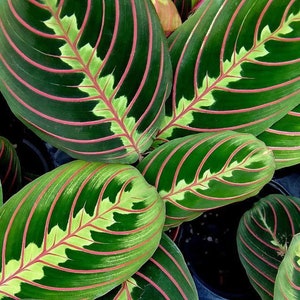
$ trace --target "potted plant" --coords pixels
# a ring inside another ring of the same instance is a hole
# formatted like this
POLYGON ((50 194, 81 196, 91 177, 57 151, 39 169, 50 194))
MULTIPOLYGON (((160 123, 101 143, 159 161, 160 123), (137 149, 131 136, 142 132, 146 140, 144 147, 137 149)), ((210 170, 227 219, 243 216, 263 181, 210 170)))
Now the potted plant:
MULTIPOLYGON (((191 275, 177 246, 164 232, 196 218, 206 211, 247 199, 257 194, 272 178, 276 169, 300 163, 299 136, 299 35, 299 3, 291 0, 261 1, 174 1, 175 5, 189 4, 194 13, 181 18, 184 22, 167 38, 155 9, 157 2, 174 12, 174 5, 165 0, 137 0, 35 1, 7 0, 0 3, 1 31, 1 92, 14 115, 41 139, 71 156, 74 160, 40 176, 9 198, 3 191, 5 204, 0 208, 0 237, 1 253, 0 294, 1 298, 70 299, 133 299, 141 298, 200 299, 191 275)), ((1 161, 8 171, 2 178, 2 185, 9 172, 20 175, 19 162, 12 145, 3 137, 1 144, 1 161)))

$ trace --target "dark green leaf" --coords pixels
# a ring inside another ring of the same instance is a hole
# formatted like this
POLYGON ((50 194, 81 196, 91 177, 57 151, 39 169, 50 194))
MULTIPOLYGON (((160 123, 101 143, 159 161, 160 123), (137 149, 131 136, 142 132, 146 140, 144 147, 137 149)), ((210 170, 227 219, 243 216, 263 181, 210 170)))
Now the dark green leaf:
POLYGON ((198 299, 197 291, 195 285, 181 253, 173 241, 164 234, 162 238, 159 246, 152 258, 147 261, 137 273, 126 281, 120 286, 101 299, 105 300, 114 299, 134 300, 141 299, 183 299, 194 300, 198 299))
POLYGON ((132 163, 138 160, 141 154, 150 147, 164 113, 164 102, 170 91, 172 77, 170 60, 164 35, 155 11, 150 1, 142 0, 95 0, 73 1, 44 0, 40 1, 9 0, 1 1, 0 12, 1 75, 0 88, 11 109, 20 120, 46 141, 76 158, 93 161, 132 163))
POLYGON ((169 46, 174 72, 174 82, 171 97, 167 100, 166 116, 157 137, 158 143, 195 132, 207 132, 227 129, 255 134, 259 134, 268 128, 300 103, 300 63, 299 59, 300 47, 300 2, 291 0, 228 1, 214 0, 206 0, 192 16, 176 31, 169 37, 169 46))
MULTIPOLYGON (((291 197, 280 195, 269 195, 256 203, 253 208, 245 213, 240 222, 237 235, 237 240, 239 255, 251 283, 260 295, 262 299, 273 299, 275 279, 277 275, 278 269, 286 253, 292 239, 295 234, 300 232, 300 199, 295 197, 291 197)), ((280 299, 294 299, 288 297, 284 298, 280 299)), ((289 289, 292 287, 285 287, 289 289)))

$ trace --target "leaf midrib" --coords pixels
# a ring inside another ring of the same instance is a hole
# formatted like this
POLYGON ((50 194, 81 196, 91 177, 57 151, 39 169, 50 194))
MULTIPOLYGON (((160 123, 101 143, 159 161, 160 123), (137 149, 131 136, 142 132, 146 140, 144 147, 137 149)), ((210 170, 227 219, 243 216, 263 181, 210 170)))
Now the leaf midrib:
MULTIPOLYGON (((81 65, 83 67, 82 70, 91 81, 93 84, 93 88, 97 91, 99 96, 105 103, 111 112, 113 116, 114 121, 117 123, 120 128, 122 128, 125 136, 129 141, 135 152, 140 155, 138 147, 134 139, 122 122, 123 121, 118 118, 118 115, 116 111, 105 94, 101 89, 99 85, 96 81, 94 77, 93 77, 87 64, 85 64, 80 55, 77 48, 75 47, 69 38, 67 33, 62 25, 62 24, 59 17, 60 14, 55 13, 48 4, 49 11, 55 19, 57 23, 65 36, 62 37, 73 51, 76 59, 81 65)), ((77 37, 74 42, 78 41, 77 37)), ((124 118, 123 116, 122 119, 124 118)))
POLYGON ((197 112, 206 111, 203 109, 195 107, 208 93, 215 89, 218 90, 217 85, 224 80, 231 77, 230 74, 232 71, 243 63, 251 60, 247 59, 249 55, 264 44, 270 40, 274 39, 280 30, 282 23, 280 26, 267 37, 263 40, 258 43, 254 43, 251 49, 228 69, 225 73, 219 72, 221 73, 216 79, 213 84, 209 86, 199 95, 198 95, 197 91, 194 91, 196 96, 184 109, 177 114, 176 107, 173 106, 172 112, 174 116, 168 124, 157 133, 160 135, 164 132, 171 128, 177 126, 176 121, 183 119, 185 115, 191 111, 197 112))

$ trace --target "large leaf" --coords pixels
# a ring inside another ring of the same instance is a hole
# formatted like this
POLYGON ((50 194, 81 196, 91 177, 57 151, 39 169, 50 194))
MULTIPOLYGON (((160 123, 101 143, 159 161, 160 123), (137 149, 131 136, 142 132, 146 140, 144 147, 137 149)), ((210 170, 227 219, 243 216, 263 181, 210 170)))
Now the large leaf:
POLYGON ((164 234, 158 248, 150 260, 147 261, 138 272, 119 287, 100 299, 106 300, 113 299, 126 299, 130 300, 141 299, 187 299, 189 300, 198 299, 197 291, 195 285, 181 253, 173 241, 164 234))
POLYGON ((74 161, 44 175, 26 186, 0 208, 0 242, 1 250, 0 299, 34 298, 39 299, 90 299, 104 294, 124 281, 138 270, 153 254, 159 244, 165 217, 163 202, 155 189, 148 184, 137 170, 130 166, 74 161))
POLYGON ((193 219, 200 215, 203 211, 246 199, 258 193, 263 186, 272 178, 275 167, 274 159, 271 151, 266 148, 265 144, 250 134, 246 134, 229 131, 214 133, 201 133, 173 140, 160 146, 149 154, 137 167, 142 173, 147 181, 156 187, 160 195, 166 203, 166 227, 176 227, 184 221, 193 219))
POLYGON ((300 105, 299 105, 291 111, 285 116, 277 122, 270 128, 258 136, 259 139, 265 142, 265 143, 273 152, 275 157, 276 167, 278 169, 298 164, 300 163, 300 105))
MULTIPOLYGON (((294 235, 300 232, 300 199, 295 197, 291 197, 280 195, 270 195, 256 202, 253 208, 244 214, 240 222, 237 235, 237 242, 240 259, 252 284, 259 294, 262 299, 273 299, 274 291, 274 285, 279 266, 285 254, 294 235)), ((292 299, 290 298, 279 298, 282 299, 292 299)), ((290 281, 289 285, 294 285, 290 281)))
POLYGON ((280 300, 285 299, 292 300, 296 300, 300 299, 300 234, 296 234, 293 238, 285 256, 279 267, 278 272, 275 283, 274 300, 280 300))
POLYGON ((14 114, 42 138, 74 157, 86 160, 98 161, 132 163, 138 159, 141 153, 148 149, 159 126, 164 112, 164 100, 168 96, 172 77, 170 60, 166 45, 164 34, 154 8, 149 0, 93 0, 78 1, 44 0, 39 1, 7 0, 0 3, 0 27, 1 62, 0 67, 1 75, 0 87, 14 114))
POLYGON ((5 202, 8 198, 20 189, 21 185, 21 168, 19 160, 15 149, 13 145, 5 138, 0 136, 0 181, 2 185, 3 193, 3 198, 5 202))
POLYGON ((300 103, 300 28, 299 24, 300 16, 300 2, 292 0, 245 0, 241 1, 221 0, 206 0, 192 16, 176 31, 169 37, 169 46, 174 72, 174 82, 172 95, 167 102, 166 117, 158 134, 158 140, 168 140, 195 132, 206 132, 227 129, 251 133, 256 135, 262 132, 300 103))

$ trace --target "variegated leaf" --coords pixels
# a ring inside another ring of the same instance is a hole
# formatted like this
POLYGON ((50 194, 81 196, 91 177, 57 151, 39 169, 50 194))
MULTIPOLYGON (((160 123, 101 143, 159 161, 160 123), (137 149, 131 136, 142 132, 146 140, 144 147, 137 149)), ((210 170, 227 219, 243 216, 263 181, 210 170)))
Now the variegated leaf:
POLYGON ((300 299, 300 235, 298 232, 293 238, 285 256, 279 267, 275 282, 274 296, 274 300, 280 300, 285 299, 292 300, 296 300, 300 299))
POLYGON ((45 299, 91 299, 102 295, 123 282, 137 271, 153 254, 160 242, 165 215, 164 205, 156 190, 148 184, 134 167, 114 164, 92 163, 81 161, 74 161, 47 173, 26 186, 0 208, 0 244, 1 248, 0 299, 22 299, 26 298, 45 299))
POLYGON ((257 137, 264 142, 273 152, 275 157, 276 167, 278 169, 295 165, 300 163, 300 105, 299 105, 291 111, 285 116, 277 122, 270 128, 257 137))
POLYGON ((0 181, 2 185, 3 193, 3 197, 4 201, 6 200, 21 188, 21 168, 19 160, 15 149, 13 145, 5 138, 0 136, 0 181))
POLYGON ((132 300, 139 299, 177 299, 194 300, 198 299, 197 291, 195 285, 181 253, 173 241, 164 234, 162 238, 159 246, 152 258, 147 261, 137 273, 126 281, 119 287, 114 290, 100 299, 106 300, 115 299, 113 300, 122 299, 132 300))
POLYGON ((148 182, 156 187, 160 195, 166 203, 166 228, 178 226, 182 222, 196 218, 204 211, 248 198, 258 193, 263 186, 272 178, 275 167, 274 159, 271 151, 260 141, 251 134, 238 133, 229 131, 214 133, 200 133, 173 140, 160 146, 149 154, 137 167, 142 173, 148 182))
POLYGON ((164 102, 169 93, 172 77, 170 60, 163 31, 154 8, 149 0, 89 0, 81 1, 47 0, 36 1, 8 0, 0 3, 0 28, 1 57, 0 70, 2 75, 0 87, 10 107, 16 116, 43 139, 74 157, 92 161, 134 163, 151 145, 164 113, 164 102))
POLYGON ((161 128, 158 133, 157 142, 168 140, 195 132, 203 132, 218 131, 226 129, 250 133, 258 135, 277 121, 296 106, 300 104, 300 28, 299 24, 300 16, 300 2, 293 0, 263 0, 257 1, 249 0, 235 1, 227 0, 223 1, 207 0, 200 5, 198 10, 176 31, 169 37, 169 46, 174 72, 174 82, 171 96, 167 102, 166 115, 161 128))
MULTIPOLYGON (((239 256, 251 283, 262 299, 273 299, 274 293, 274 285, 278 270, 283 258, 286 254, 287 250, 292 239, 295 234, 300 232, 300 199, 295 197, 291 197, 280 195, 270 195, 256 202, 254 207, 243 215, 239 225, 237 236, 237 241, 239 256)), ((293 282, 289 282, 290 286, 288 289, 293 287, 293 282)), ((284 297, 280 299, 293 299, 284 297)))

